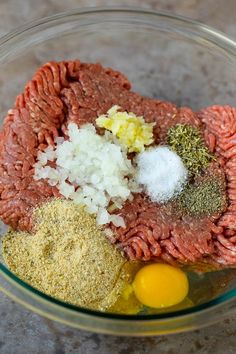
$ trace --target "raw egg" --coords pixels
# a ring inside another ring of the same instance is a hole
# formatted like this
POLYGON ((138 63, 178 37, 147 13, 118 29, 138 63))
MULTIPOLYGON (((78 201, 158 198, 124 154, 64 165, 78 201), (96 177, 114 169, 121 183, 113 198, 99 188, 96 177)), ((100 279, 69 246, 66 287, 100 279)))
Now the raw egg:
POLYGON ((138 271, 136 275, 134 280, 133 285, 134 292, 138 300, 143 304, 149 307, 156 308, 160 308, 169 307, 177 304, 183 301, 186 296, 187 296, 189 288, 188 279, 186 275, 182 270, 166 264, 155 263, 145 266, 138 271))

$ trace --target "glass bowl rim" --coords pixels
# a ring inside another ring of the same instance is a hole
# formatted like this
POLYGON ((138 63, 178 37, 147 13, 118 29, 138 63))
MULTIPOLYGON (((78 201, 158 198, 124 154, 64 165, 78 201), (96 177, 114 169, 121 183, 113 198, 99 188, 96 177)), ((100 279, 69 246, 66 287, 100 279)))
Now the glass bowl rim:
MULTIPOLYGON (((123 14, 130 14, 138 16, 151 16, 160 19, 175 21, 179 23, 187 25, 194 29, 195 33, 201 37, 203 36, 209 42, 224 50, 230 55, 236 58, 236 42, 228 36, 217 30, 198 21, 190 19, 186 17, 162 11, 155 11, 147 8, 133 7, 126 7, 107 6, 103 7, 85 7, 59 13, 31 21, 14 29, 0 38, 0 49, 8 44, 12 40, 16 40, 18 36, 27 35, 31 30, 38 28, 40 32, 40 27, 49 23, 53 23, 62 19, 68 19, 73 16, 79 16, 99 14, 101 15, 118 13, 123 14)), ((21 288, 32 296, 36 297, 37 300, 44 300, 50 304, 59 306, 66 310, 71 310, 74 312, 94 316, 105 319, 114 319, 134 321, 174 319, 193 314, 202 313, 207 310, 211 310, 220 305, 222 306, 232 300, 236 298, 236 287, 217 297, 205 303, 181 310, 159 314, 151 315, 132 315, 116 314, 97 311, 77 306, 58 300, 39 291, 22 280, 18 277, 0 262, 0 274, 8 281, 21 288)), ((4 291, 0 284, 1 290, 4 291)))

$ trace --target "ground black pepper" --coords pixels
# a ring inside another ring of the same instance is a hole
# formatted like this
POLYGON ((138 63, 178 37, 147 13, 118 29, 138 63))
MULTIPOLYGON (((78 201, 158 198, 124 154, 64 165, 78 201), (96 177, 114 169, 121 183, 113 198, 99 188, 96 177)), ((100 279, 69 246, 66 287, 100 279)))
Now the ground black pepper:
POLYGON ((225 209, 226 203, 226 199, 224 191, 220 182, 216 179, 209 179, 198 184, 189 185, 185 188, 183 192, 176 201, 176 203, 179 209, 184 210, 188 214, 195 216, 208 216, 220 213, 225 209))

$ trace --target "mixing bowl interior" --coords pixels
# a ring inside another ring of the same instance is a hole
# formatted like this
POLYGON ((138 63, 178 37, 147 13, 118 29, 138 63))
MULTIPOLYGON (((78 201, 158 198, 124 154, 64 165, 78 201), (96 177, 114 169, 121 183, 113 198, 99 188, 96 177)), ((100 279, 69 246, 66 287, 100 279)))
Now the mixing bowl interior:
MULTIPOLYGON (((44 63, 52 60, 59 61, 79 58, 83 62, 99 62, 103 65, 122 71, 133 84, 133 90, 147 96, 173 102, 180 106, 189 106, 194 110, 213 104, 235 104, 236 74, 235 45, 232 41, 200 24, 173 16, 138 10, 91 9, 64 14, 38 21, 14 32, 0 40, 0 93, 1 123, 9 108, 13 106, 16 95, 21 92, 26 82, 30 79, 37 68, 44 63)), ((182 304, 178 309, 169 309, 165 315, 134 317, 135 321, 143 320, 147 322, 132 332, 137 334, 158 333, 186 329, 188 325, 177 321, 175 325, 173 319, 183 315, 192 315, 189 327, 202 325, 197 319, 199 311, 208 310, 236 294, 236 270, 231 269, 202 275, 189 273, 191 305, 182 304), (172 318, 172 325, 166 324, 162 318, 172 318), (187 312, 178 313, 174 311, 183 309, 188 306, 187 312), (150 324, 149 320, 155 321, 151 330, 147 329, 150 324), (158 330, 159 323, 163 328, 158 330)), ((68 306, 32 290, 6 270, 1 255, 1 287, 12 296, 40 313, 65 322, 71 325, 95 330, 109 332, 108 325, 100 322, 87 322, 87 316, 109 320, 115 320, 114 328, 110 331, 122 333, 131 333, 126 325, 122 328, 123 319, 129 318, 112 315, 97 314, 68 306)))

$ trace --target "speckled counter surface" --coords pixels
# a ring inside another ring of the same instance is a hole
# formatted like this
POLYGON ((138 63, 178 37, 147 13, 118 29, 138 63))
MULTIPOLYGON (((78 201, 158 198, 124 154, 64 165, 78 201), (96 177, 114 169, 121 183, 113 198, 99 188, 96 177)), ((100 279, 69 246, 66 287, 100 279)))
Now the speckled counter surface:
MULTIPOLYGON (((119 354, 155 354, 178 354, 199 353, 232 354, 236 352, 236 315, 210 327, 190 333, 167 336, 144 338, 124 338, 94 334, 70 328, 43 318, 25 309, 8 298, 4 294, 0 294, 0 354, 65 354, 69 353, 88 354, 96 353, 101 354, 108 354, 112 353, 119 354)), ((114 5, 139 6, 168 11, 191 17, 213 26, 236 38, 236 25, 235 20, 236 0, 179 0, 102 0, 18 0, 0 0, 0 34, 4 34, 15 27, 33 19, 78 7, 101 5, 114 5)))

